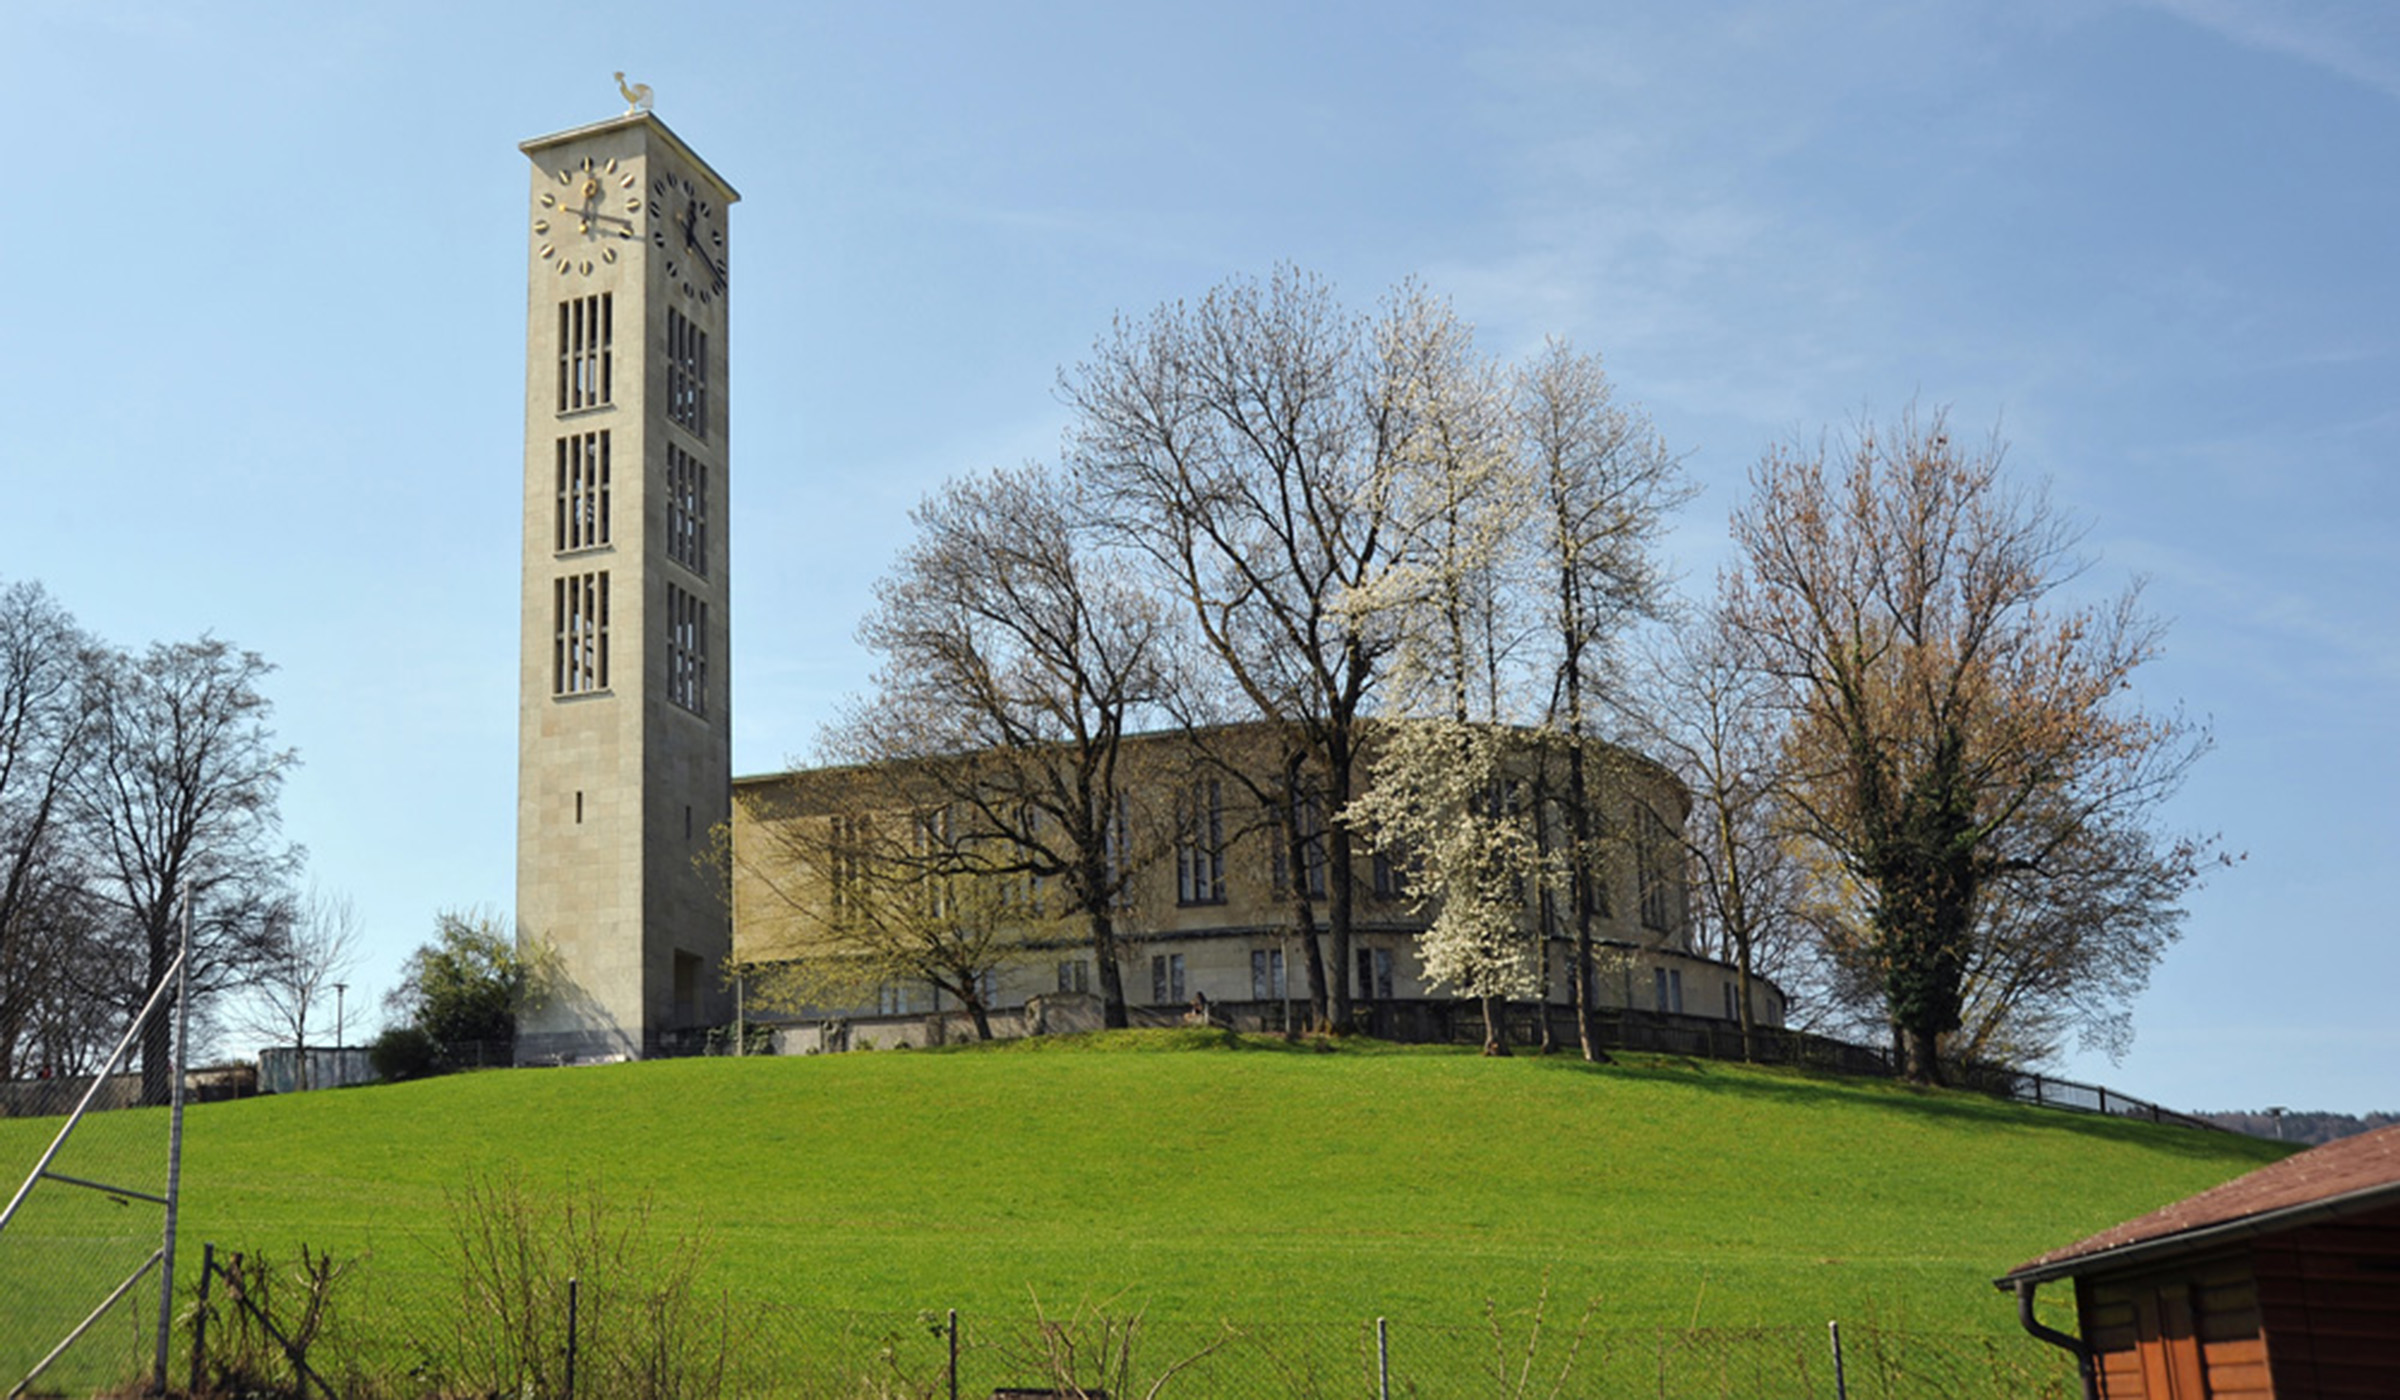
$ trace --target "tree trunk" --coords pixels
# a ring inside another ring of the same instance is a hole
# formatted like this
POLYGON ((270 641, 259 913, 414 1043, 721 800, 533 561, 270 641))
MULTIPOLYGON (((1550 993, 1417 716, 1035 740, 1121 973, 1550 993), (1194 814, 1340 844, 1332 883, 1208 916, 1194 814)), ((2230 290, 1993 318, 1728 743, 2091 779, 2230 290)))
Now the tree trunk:
POLYGON ((1505 1036, 1505 1009, 1500 998, 1485 996, 1479 999, 1485 1033, 1485 1041, 1482 1053, 1487 1057, 1507 1057, 1510 1053, 1505 1036))
POLYGON ((1911 1082, 1928 1086, 1939 1086, 1943 1083, 1942 1070, 1938 1050, 1938 1036, 1908 1027, 1902 1033, 1906 1076, 1911 1082))
POLYGON ((1087 911, 1091 943, 1099 977, 1103 1002, 1103 1026, 1110 1029, 1124 1029, 1130 1024, 1111 916, 1105 909, 1087 911))
MULTIPOLYGON (((1570 865, 1570 897, 1573 909, 1575 954, 1574 991, 1579 1047, 1587 1063, 1614 1063, 1599 1044, 1593 996, 1596 977, 1592 923, 1595 901, 1591 869, 1593 836, 1585 751, 1580 733, 1570 733, 1568 815, 1574 848, 1570 865)), ((1573 672, 1569 672, 1570 708, 1579 704, 1577 683, 1573 672)))
POLYGON ((1348 749, 1346 732, 1335 744, 1336 752, 1330 755, 1330 777, 1325 826, 1330 954, 1328 1030, 1343 1036, 1354 1030, 1350 976, 1355 884, 1352 878, 1355 852, 1351 831, 1344 814, 1352 797, 1353 755, 1348 749))
POLYGON ((1313 902, 1308 887, 1307 834, 1302 830, 1304 753, 1294 749, 1285 756, 1283 771, 1283 803, 1285 810, 1281 825, 1286 845, 1286 876, 1292 903, 1294 937, 1299 942, 1306 971, 1311 1029, 1321 1029, 1329 1025, 1330 989, 1317 932, 1313 902))
MULTIPOLYGON (((141 1040, 141 1102, 148 1106, 161 1106, 170 1103, 172 1094, 174 998, 161 999, 154 1016, 143 1028, 141 1040)), ((141 991, 145 998, 158 987, 175 955, 174 914, 171 903, 163 911, 152 911, 147 931, 148 977, 141 991)))
POLYGON ((1737 938, 1737 1001, 1743 1059, 1746 1063, 1755 1062, 1754 1023, 1752 1004, 1753 973, 1751 942, 1746 934, 1737 938))

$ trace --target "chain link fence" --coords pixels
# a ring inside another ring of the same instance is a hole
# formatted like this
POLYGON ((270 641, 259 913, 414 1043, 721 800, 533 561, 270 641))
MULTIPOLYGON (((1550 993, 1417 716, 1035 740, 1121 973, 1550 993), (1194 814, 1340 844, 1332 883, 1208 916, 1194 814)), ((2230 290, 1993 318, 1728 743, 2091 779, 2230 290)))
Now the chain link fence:
MULTIPOLYGON (((1828 1400, 2070 1400, 2078 1393, 2073 1367, 2060 1352, 2020 1335, 1912 1330, 1854 1321, 1839 1328, 1840 1362, 1826 1327, 1612 1327, 1596 1314, 1495 1310, 1480 1318, 1315 1320, 1162 1316, 1105 1303, 1052 1312, 866 1311, 758 1302, 677 1282, 571 1286, 563 1279, 497 1293, 456 1288, 395 1294, 370 1277, 334 1299, 310 1298, 301 1260, 255 1294, 274 1293, 279 1326, 308 1328, 307 1365, 343 1396, 504 1394, 524 1400, 781 1397, 797 1400, 939 1400, 1045 1396, 1178 1400, 1562 1400, 1567 1397, 1675 1398, 1824 1397, 1828 1400)), ((249 1393, 302 1394, 298 1373, 268 1348, 228 1357, 232 1318, 220 1302, 207 1375, 249 1393)))
POLYGON ((170 1110, 164 1106, 181 1067, 173 1046, 174 1000, 160 989, 97 1075, 41 1078, 6 1085, 5 1114, 45 1120, 0 1138, 0 1312, 0 1396, 40 1372, 34 1394, 89 1394, 147 1376, 155 1363, 160 1321, 159 1281, 170 1173, 170 1110))

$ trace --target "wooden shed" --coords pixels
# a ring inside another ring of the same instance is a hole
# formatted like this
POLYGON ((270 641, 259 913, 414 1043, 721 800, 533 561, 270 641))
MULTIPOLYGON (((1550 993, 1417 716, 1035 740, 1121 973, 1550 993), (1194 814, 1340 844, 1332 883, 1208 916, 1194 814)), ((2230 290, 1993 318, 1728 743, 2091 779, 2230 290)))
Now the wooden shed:
POLYGON ((2322 1145, 2029 1261, 1995 1282, 2017 1296, 2026 1330, 2078 1354, 2086 1395, 2098 1400, 2250 1400, 2254 1397, 2400 1397, 2400 1125, 2322 1145), (2080 1339, 2040 1325, 2033 1316, 2034 1291, 2052 1281, 2072 1281, 2080 1322, 2080 1339))

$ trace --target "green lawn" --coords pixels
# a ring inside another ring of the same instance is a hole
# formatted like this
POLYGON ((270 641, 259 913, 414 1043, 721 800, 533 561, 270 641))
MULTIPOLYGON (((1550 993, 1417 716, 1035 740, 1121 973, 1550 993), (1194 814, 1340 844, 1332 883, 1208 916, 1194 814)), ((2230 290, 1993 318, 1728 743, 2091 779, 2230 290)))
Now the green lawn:
MULTIPOLYGON (((704 1227, 715 1273, 740 1296, 803 1309, 1024 1315, 1030 1293, 1055 1310, 1102 1298, 1157 1318, 1351 1326, 1378 1315, 1424 1324, 1477 1324, 1487 1300, 1523 1309, 1548 1285, 1554 1315, 1599 1298, 1596 1324, 1614 1328, 1822 1327, 1827 1319, 2014 1338, 2013 1307, 1987 1281, 2024 1258, 2274 1159, 2274 1143, 2001 1104, 1972 1095, 1650 1057, 1616 1067, 1354 1043, 1331 1053, 1193 1033, 1156 1032, 956 1051, 662 1062, 562 1071, 489 1072, 418 1083, 195 1107, 187 1120, 185 1240, 285 1254, 300 1246, 370 1257, 380 1296, 441 1295, 447 1275, 446 1186, 508 1167, 537 1188, 597 1176, 613 1200, 650 1196, 657 1222, 704 1227)), ((56 1123, 0 1122, 0 1168, 32 1161, 56 1123)), ((12 1242, 0 1235, 0 1284, 12 1242)))

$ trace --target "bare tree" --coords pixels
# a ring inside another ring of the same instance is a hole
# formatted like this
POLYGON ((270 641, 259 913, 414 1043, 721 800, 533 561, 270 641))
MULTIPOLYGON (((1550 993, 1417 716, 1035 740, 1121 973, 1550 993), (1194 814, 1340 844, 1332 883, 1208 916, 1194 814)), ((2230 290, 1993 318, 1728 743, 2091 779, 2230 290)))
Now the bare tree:
POLYGON ((1162 823, 1127 800, 1136 754, 1126 737, 1161 716, 1173 662, 1172 619, 1137 583, 1126 563, 1097 542, 1074 480, 1033 466, 950 482, 913 512, 918 535, 878 588, 876 606, 860 630, 861 640, 882 659, 873 690, 826 737, 830 757, 885 768, 924 805, 949 810, 962 839, 938 852, 942 876, 1022 878, 1043 882, 1051 909, 1080 921, 1097 965, 1107 1026, 1128 1024, 1116 923, 1138 875, 1166 841, 1162 823))
POLYGON ((345 983, 356 963, 359 926, 354 904, 346 897, 315 888, 294 904, 286 938, 256 969, 238 1006, 228 1012, 233 1029, 264 1037, 269 1043, 292 1045, 299 1053, 303 1089, 310 1087, 307 1051, 311 1017, 321 1020, 337 983, 345 983))
MULTIPOLYGON (((1345 596, 1377 581, 1395 543, 1385 483, 1400 410, 1397 368, 1382 362, 1369 323, 1339 307, 1323 282, 1284 267, 1266 283, 1230 280, 1193 305, 1164 305, 1139 322, 1119 323, 1086 361, 1062 377, 1061 394, 1075 412, 1073 460, 1124 546, 1145 554, 1162 585, 1187 610, 1214 665, 1232 681, 1253 716, 1289 733, 1294 757, 1278 807, 1296 815, 1321 805, 1331 972, 1315 931, 1314 897, 1303 880, 1293 880, 1294 916, 1308 971, 1312 1015, 1341 1030, 1352 1021, 1347 967, 1355 901, 1355 840, 1346 812, 1363 781, 1363 730, 1393 639, 1373 617, 1342 606, 1345 596)), ((1297 818, 1289 822, 1291 870, 1309 857, 1297 818)))
MULTIPOLYGON (((193 940, 190 985, 195 998, 209 997, 249 979, 282 952, 293 911, 289 883, 303 855, 280 840, 277 803, 284 777, 297 762, 294 752, 277 747, 267 723, 272 705, 257 686, 272 669, 261 657, 205 636, 197 642, 154 645, 140 655, 105 655, 95 668, 93 702, 95 753, 77 783, 76 815, 94 852, 95 895, 107 908, 112 938, 127 956, 111 993, 130 1011, 167 970, 176 952, 181 902, 191 901, 193 940)), ((172 1022, 160 1016, 146 1029, 141 1049, 146 1101, 165 1100, 172 1022)))
POLYGON ((2154 814, 2207 743, 2181 716, 2145 713, 2127 700, 2134 673, 2156 652, 2161 632, 2130 589, 2105 605, 2059 604, 2053 595, 2080 571, 2072 531, 2039 494, 2010 488, 2000 476, 2001 447, 1968 450, 1953 442, 1942 416, 1907 415, 1886 431, 1866 425, 1841 446, 1773 448, 1753 471, 1754 494, 1733 521, 1742 563, 1727 580, 1726 611, 1756 663, 1781 685, 1790 715, 1791 808, 1808 834, 1836 854, 1864 897, 1864 952, 1878 979, 1912 1079, 1939 1082, 1941 1040, 1962 1027, 1978 929, 1996 885, 2064 878, 2077 853, 2105 835, 2146 878, 2122 887, 2153 913, 2152 926, 2171 937, 2174 903, 2197 875, 2208 846, 2156 830, 2154 814))
POLYGON ((1711 612, 1685 621, 1647 663, 1640 701, 1628 712, 1642 744, 1674 767, 1692 797, 1692 811, 1678 830, 1697 881, 1701 950, 1734 962, 1744 1059, 1755 1057, 1754 982, 1783 969, 1803 931, 1796 909, 1803 879, 1780 804, 1784 780, 1781 695, 1770 677, 1745 663, 1721 613, 1711 612))
POLYGON ((745 793, 746 817, 757 833, 736 876, 774 903, 757 921, 772 930, 745 971, 758 1003, 786 1010, 864 1004, 892 984, 925 984, 951 996, 968 1012, 978 1039, 991 1039, 996 980, 1002 968, 1057 937, 1060 921, 1050 914, 1044 883, 1008 854, 974 849, 991 841, 962 834, 953 823, 939 791, 905 786, 909 765, 881 765, 811 774, 804 793, 782 786, 745 793))
POLYGON ((58 1067, 62 1013, 71 1018, 84 1009, 77 991, 91 915, 71 826, 70 794, 93 749, 89 703, 93 645, 37 583, 21 582, 0 590, 0 1078, 17 1074, 34 1062, 58 1067))
POLYGON ((1633 623, 1658 614, 1663 584, 1654 549, 1666 515, 1692 494, 1677 462, 1645 416, 1619 403, 1598 359, 1555 340, 1517 376, 1514 399, 1518 442, 1539 506, 1530 534, 1530 592, 1546 602, 1538 632, 1549 672, 1545 727, 1555 739, 1544 756, 1564 760, 1563 790, 1557 796, 1566 840, 1547 862, 1573 933, 1573 997, 1581 1052, 1587 1061, 1604 1061, 1594 1018, 1594 919, 1604 894, 1607 824, 1601 806, 1607 786, 1592 769, 1607 762, 1600 720, 1624 694, 1617 682, 1620 641, 1633 623))

